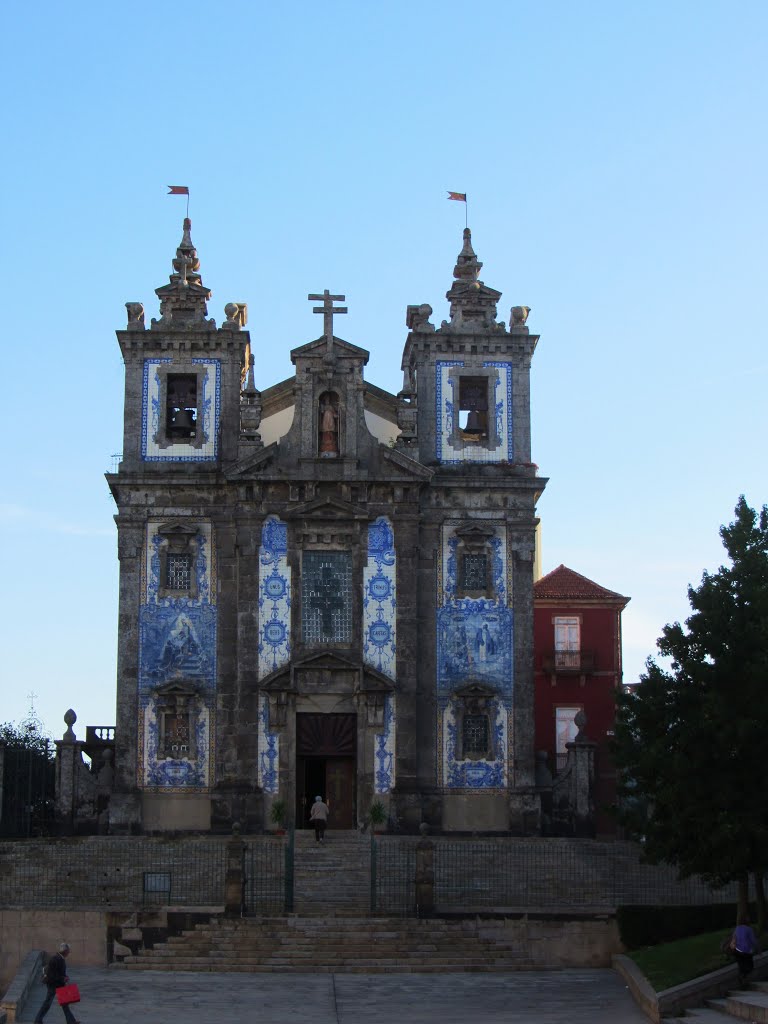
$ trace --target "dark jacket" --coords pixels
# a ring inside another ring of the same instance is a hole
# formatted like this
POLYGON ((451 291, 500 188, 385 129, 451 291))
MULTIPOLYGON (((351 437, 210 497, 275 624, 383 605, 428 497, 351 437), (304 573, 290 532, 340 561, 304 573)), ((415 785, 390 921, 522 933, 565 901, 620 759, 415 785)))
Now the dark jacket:
POLYGON ((61 954, 57 953, 50 958, 46 967, 46 984, 53 987, 58 988, 66 984, 66 964, 65 959, 61 954))

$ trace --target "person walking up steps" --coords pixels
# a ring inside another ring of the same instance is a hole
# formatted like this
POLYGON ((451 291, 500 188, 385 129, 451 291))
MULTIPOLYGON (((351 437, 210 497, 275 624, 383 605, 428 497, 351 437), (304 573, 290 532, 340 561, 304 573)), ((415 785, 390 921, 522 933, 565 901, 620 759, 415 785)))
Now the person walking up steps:
MULTIPOLYGON (((65 961, 70 952, 70 947, 66 942, 62 942, 57 953, 51 957, 45 969, 43 978, 47 988, 47 995, 34 1020, 34 1024, 43 1024, 43 1020, 55 998, 57 989, 63 987, 68 981, 65 961)), ((69 1005, 62 1005, 62 1010, 67 1024, 79 1024, 72 1012, 69 1005)))
POLYGON ((746 918, 740 917, 731 938, 730 949, 738 965, 739 983, 743 986, 747 984, 749 976, 754 968, 753 956, 760 948, 754 932, 746 918))
POLYGON ((316 796, 310 812, 310 822, 314 825, 316 842, 324 844, 324 833, 326 828, 329 812, 329 808, 323 801, 321 796, 316 796))

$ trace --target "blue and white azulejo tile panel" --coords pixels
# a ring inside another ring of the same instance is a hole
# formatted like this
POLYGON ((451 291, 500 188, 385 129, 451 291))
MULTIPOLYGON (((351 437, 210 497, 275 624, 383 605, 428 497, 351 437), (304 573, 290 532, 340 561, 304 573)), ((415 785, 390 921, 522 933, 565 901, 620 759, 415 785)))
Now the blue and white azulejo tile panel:
POLYGON ((198 447, 188 443, 176 441, 166 446, 159 445, 156 439, 163 423, 165 412, 161 408, 161 383, 157 369, 159 365, 174 363, 171 358, 151 358, 144 361, 142 404, 142 460, 157 462, 196 462, 215 461, 218 457, 218 446, 221 388, 221 362, 217 359, 194 358, 190 362, 204 371, 201 375, 202 394, 199 406, 203 420, 203 444, 198 447))
POLYGON ((381 516, 368 526, 368 560, 363 572, 363 654, 365 663, 377 669, 393 681, 396 677, 396 561, 393 530, 389 518, 381 516))
POLYGON ((438 728, 441 738, 441 756, 438 768, 439 784, 451 788, 484 789, 506 786, 508 777, 510 721, 513 689, 513 610, 509 605, 511 596, 505 526, 502 522, 483 520, 482 525, 494 531, 488 542, 491 561, 492 590, 485 598, 458 597, 459 589, 457 580, 460 540, 455 531, 462 523, 447 523, 442 531, 437 616, 437 660, 438 728), (493 759, 463 759, 463 738, 457 734, 461 717, 459 712, 463 704, 456 692, 476 683, 496 695, 490 699, 489 709, 493 759))
POLYGON ((215 569, 212 556, 212 531, 209 523, 194 523, 194 570, 196 575, 197 593, 195 598, 179 594, 161 596, 160 552, 164 539, 159 530, 164 523, 152 520, 147 526, 143 563, 142 604, 139 609, 139 676, 138 681, 140 754, 138 784, 146 788, 200 789, 210 786, 213 712, 215 702, 217 611, 212 599, 215 595, 215 569), (193 735, 189 757, 172 758, 161 755, 158 710, 165 700, 163 689, 174 684, 180 684, 190 696, 188 703, 189 728, 193 735))
POLYGON ((503 788, 508 785, 508 757, 509 725, 511 718, 511 705, 509 701, 497 700, 491 701, 489 709, 493 757, 486 759, 468 759, 462 757, 462 738, 458 733, 460 716, 458 702, 450 699, 441 699, 439 703, 439 719, 442 743, 442 777, 438 783, 450 789, 476 789, 503 788))
POLYGON ((437 687, 439 694, 449 694, 462 687, 474 682, 488 685, 502 696, 511 696, 513 687, 512 669, 513 665, 512 649, 513 615, 512 610, 484 600, 463 599, 438 610, 437 635, 438 654, 437 687))
POLYGON ((441 566, 437 615, 437 686, 439 694, 448 694, 474 681, 493 687, 501 696, 511 696, 513 685, 513 611, 508 605, 511 593, 504 523, 483 520, 482 525, 495 531, 489 542, 493 588, 492 596, 477 598, 457 597, 457 555, 459 540, 455 532, 459 523, 445 525, 442 534, 441 566))
POLYGON ((259 680, 289 662, 291 650, 290 637, 291 607, 291 572, 287 558, 287 525, 275 516, 268 516, 263 525, 261 546, 259 550, 259 680))
MULTIPOLYGON (((489 541, 491 557, 491 571, 494 601, 499 604, 511 605, 511 582, 508 577, 508 562, 506 546, 506 525, 502 522, 474 519, 474 523, 493 530, 494 534, 489 541)), ((457 524, 447 524, 443 529, 441 558, 442 582, 439 598, 440 605, 444 605, 456 600, 457 584, 457 554, 459 546, 459 539, 455 532, 457 524)))
MULTIPOLYGON (((464 361, 438 361, 436 365, 436 458, 443 464, 514 462, 512 388, 512 364, 508 362, 484 361, 482 368, 496 368, 497 376, 493 383, 493 392, 490 396, 489 425, 493 425, 498 442, 492 450, 479 443, 464 443, 457 447, 451 443, 451 438, 456 436, 459 429, 459 397, 455 384, 455 374, 451 377, 452 368, 465 366, 464 361)), ((472 374, 471 366, 466 373, 472 374)))
POLYGON ((260 698, 258 721, 258 752, 257 783, 266 793, 275 794, 279 793, 279 734, 269 730, 269 697, 263 694, 260 698))
POLYGON ((193 757, 173 758, 158 756, 160 727, 155 703, 151 701, 140 710, 140 735, 143 744, 139 782, 145 789, 183 791, 208 789, 211 785, 212 761, 210 755, 212 723, 211 709, 202 704, 191 717, 191 725, 194 732, 193 757))
POLYGON ((385 698, 384 719, 384 728, 381 733, 375 734, 374 763, 374 789, 377 794, 386 794, 394 787, 396 781, 395 774, 395 697, 392 693, 385 698))
POLYGON ((155 604, 178 607, 187 607, 205 604, 215 604, 216 593, 210 584, 215 571, 213 563, 212 529, 210 523, 191 522, 197 532, 194 541, 194 565, 197 593, 195 598, 180 596, 160 598, 159 593, 161 588, 160 573, 160 552, 165 540, 160 531, 166 520, 149 523, 147 529, 145 600, 147 604, 155 604))

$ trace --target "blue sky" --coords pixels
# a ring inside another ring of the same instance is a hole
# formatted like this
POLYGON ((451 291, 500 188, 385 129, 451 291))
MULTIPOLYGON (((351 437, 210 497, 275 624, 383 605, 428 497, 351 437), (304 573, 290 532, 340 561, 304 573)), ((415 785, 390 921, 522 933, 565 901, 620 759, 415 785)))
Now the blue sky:
POLYGON ((502 291, 500 320, 514 303, 532 306, 529 327, 542 336, 533 363, 533 457, 550 481, 540 503, 545 572, 562 563, 633 599, 624 615, 625 680, 635 680, 665 623, 687 615, 686 586, 723 561, 717 527, 730 518, 740 492, 755 506, 768 500, 765 453, 768 364, 764 329, 768 6, 761 2, 487 2, 477 7, 458 2, 174 4, 154 1, 126 5, 42 3, 7 7, 0 49, 0 84, 4 101, 0 202, 4 383, 0 512, 3 545, 1 721, 23 719, 30 691, 50 733, 61 736, 63 711, 74 706, 80 724, 113 724, 118 580, 113 508, 103 475, 121 448, 122 365, 113 330, 125 326, 125 301, 138 300, 157 316, 154 289, 166 282, 181 231, 185 200, 164 195, 168 183, 190 186, 193 234, 217 322, 227 301, 246 301, 260 389, 290 375, 289 351, 321 333, 305 295, 326 288, 346 294, 349 313, 336 332, 371 351, 367 379, 396 393, 408 303, 430 302, 440 321, 464 224, 464 207, 445 198, 448 189, 468 192, 470 225, 486 283, 502 291))

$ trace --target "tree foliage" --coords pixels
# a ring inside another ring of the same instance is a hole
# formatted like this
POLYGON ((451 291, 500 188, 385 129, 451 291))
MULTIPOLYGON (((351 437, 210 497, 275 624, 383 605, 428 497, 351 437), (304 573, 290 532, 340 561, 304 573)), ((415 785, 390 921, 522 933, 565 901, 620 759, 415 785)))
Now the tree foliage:
POLYGON ((55 748, 52 742, 34 728, 19 728, 8 722, 0 724, 0 743, 2 747, 2 776, 0 790, 2 801, 0 805, 0 836, 26 836, 47 834, 54 824, 55 769, 55 748))
POLYGON ((682 877, 697 873, 716 885, 736 880, 742 882, 752 872, 758 880, 768 867, 768 779, 766 775, 766 737, 768 733, 768 509, 752 510, 742 495, 736 507, 734 522, 719 531, 730 562, 713 574, 705 572, 699 587, 687 589, 692 612, 685 624, 666 625, 658 642, 659 653, 669 660, 668 670, 649 658, 638 686, 618 696, 615 753, 623 779, 621 819, 642 839, 648 859, 676 864, 682 877))
POLYGON ((53 745, 47 738, 34 729, 20 728, 8 722, 0 723, 0 742, 6 743, 6 749, 30 751, 39 754, 49 760, 53 760, 55 755, 53 745))

